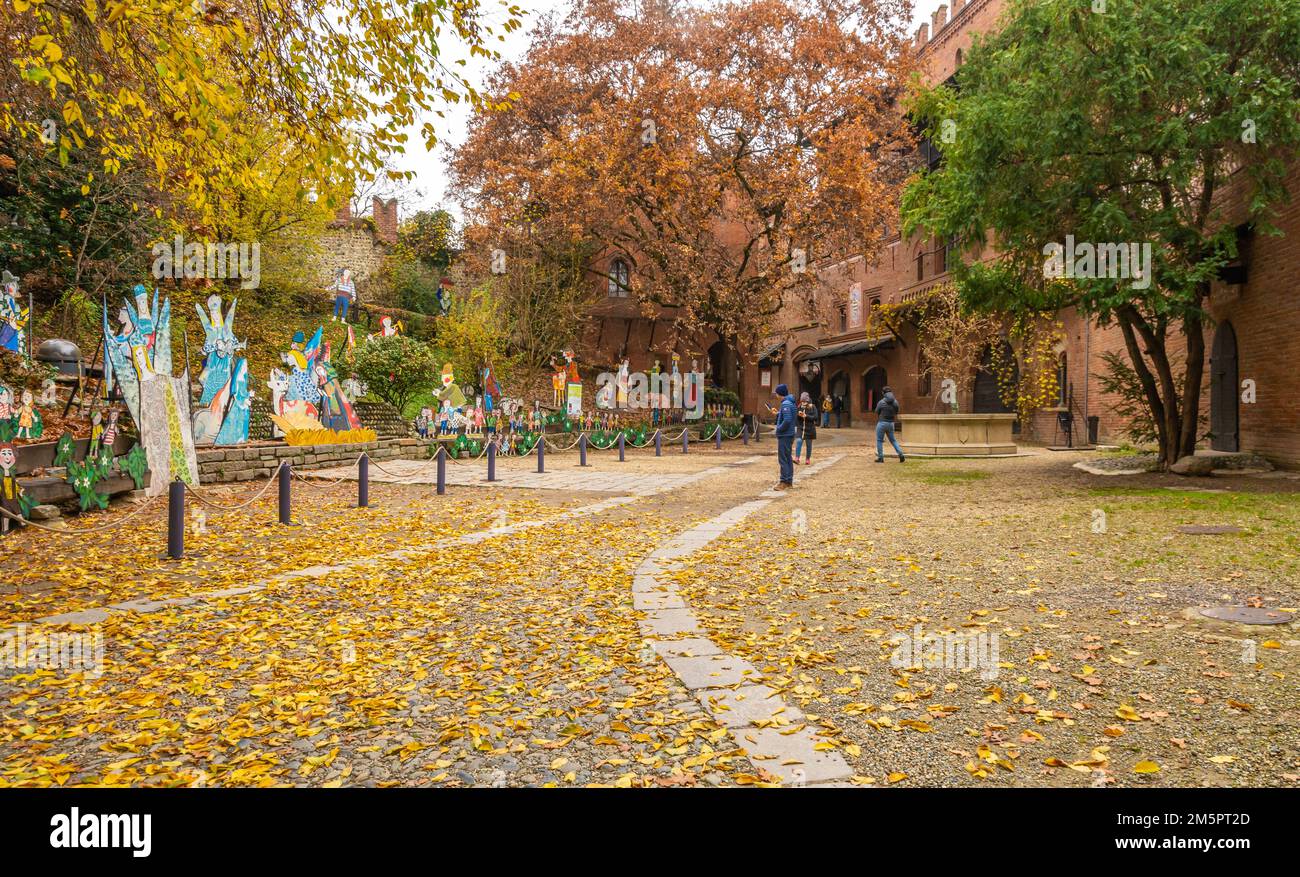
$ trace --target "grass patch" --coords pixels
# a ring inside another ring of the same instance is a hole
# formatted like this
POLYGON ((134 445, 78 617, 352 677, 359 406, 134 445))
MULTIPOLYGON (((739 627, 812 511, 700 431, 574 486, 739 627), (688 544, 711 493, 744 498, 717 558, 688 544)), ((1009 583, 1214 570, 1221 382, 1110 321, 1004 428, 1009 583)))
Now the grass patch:
POLYGON ((967 483, 989 479, 989 473, 977 470, 921 470, 908 470, 909 476, 928 484, 937 485, 951 485, 967 483))

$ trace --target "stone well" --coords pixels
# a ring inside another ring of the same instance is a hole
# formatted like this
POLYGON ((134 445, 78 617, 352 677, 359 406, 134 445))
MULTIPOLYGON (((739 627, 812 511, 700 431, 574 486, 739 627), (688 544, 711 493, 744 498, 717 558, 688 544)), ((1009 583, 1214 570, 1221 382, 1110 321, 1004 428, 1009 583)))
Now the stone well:
POLYGON ((926 456, 1013 456, 1019 452, 1011 434, 1016 414, 917 414, 907 413, 898 419, 904 428, 897 434, 905 455, 926 456))

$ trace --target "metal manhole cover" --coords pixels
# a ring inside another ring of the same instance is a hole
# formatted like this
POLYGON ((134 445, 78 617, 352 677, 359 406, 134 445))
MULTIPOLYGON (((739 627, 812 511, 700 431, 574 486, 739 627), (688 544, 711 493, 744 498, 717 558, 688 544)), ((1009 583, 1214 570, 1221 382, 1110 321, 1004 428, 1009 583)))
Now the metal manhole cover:
POLYGON ((1198 535, 1213 535, 1239 533, 1243 532, 1242 528, 1229 525, 1184 525, 1177 527, 1178 531, 1185 534, 1198 535))
POLYGON ((1295 617, 1290 613, 1267 609, 1243 606, 1225 606, 1202 609, 1201 614, 1207 617, 1219 620, 1251 625, 1267 625, 1287 623, 1295 617))

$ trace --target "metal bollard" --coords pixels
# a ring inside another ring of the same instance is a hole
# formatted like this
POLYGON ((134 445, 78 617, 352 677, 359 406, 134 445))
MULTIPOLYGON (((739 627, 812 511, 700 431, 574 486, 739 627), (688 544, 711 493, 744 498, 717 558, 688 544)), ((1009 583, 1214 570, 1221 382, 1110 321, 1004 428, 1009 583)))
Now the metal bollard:
POLYGON ((537 451, 537 473, 545 473, 544 455, 545 453, 545 433, 539 434, 538 442, 536 447, 537 451))
POLYGON ((714 435, 715 441, 715 449, 720 450, 722 446, 722 428, 720 424, 716 426, 714 435))
POLYGON ((291 525, 291 481, 292 477, 291 464, 285 459, 281 464, 279 471, 279 524, 284 525, 291 525))
POLYGON ((369 473, 369 460, 368 455, 363 452, 360 457, 358 463, 358 498, 357 503, 358 507, 363 508, 368 507, 369 473))
POLYGON ((437 459, 436 493, 443 496, 446 492, 446 449, 444 444, 439 443, 437 459))
POLYGON ((655 437, 655 456, 658 457, 662 456, 662 431, 656 428, 655 437))
POLYGON ((588 466, 587 459, 587 438, 585 433, 580 435, 579 442, 579 451, 580 467, 584 467, 588 466))
POLYGON ((185 484, 179 480, 175 480, 169 484, 168 505, 168 536, 167 559, 178 560, 183 558, 184 554, 185 506, 185 484))
POLYGON ((689 450, 689 440, 690 442, 689 428, 684 426, 682 436, 682 453, 687 454, 689 450))
POLYGON ((625 435, 621 430, 618 435, 618 459, 621 463, 625 461, 625 435))
POLYGON ((487 455, 487 482, 494 482, 497 480, 495 472, 496 468, 496 442, 493 441, 488 444, 487 455))

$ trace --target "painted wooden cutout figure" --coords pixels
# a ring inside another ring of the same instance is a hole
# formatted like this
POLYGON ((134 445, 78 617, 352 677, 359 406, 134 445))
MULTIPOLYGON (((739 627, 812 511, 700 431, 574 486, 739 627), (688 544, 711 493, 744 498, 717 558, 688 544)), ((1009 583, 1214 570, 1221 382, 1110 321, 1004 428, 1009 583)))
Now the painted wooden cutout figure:
POLYGON ((315 367, 318 387, 320 391, 319 418, 324 427, 336 432, 360 429, 361 425, 339 381, 337 373, 330 360, 330 347, 326 342, 323 353, 315 367))
MULTIPOLYGON (((0 507, 11 515, 22 518, 27 516, 33 504, 23 491, 17 480, 17 459, 15 447, 9 443, 0 443, 0 507)), ((14 522, 5 517, 4 529, 12 528, 14 522)))
POLYGON ((234 426, 225 425, 231 414, 247 410, 251 404, 247 382, 247 365, 245 359, 235 357, 236 352, 247 347, 246 342, 239 342, 233 332, 233 322, 238 300, 233 300, 223 319, 221 296, 213 295, 207 299, 208 312, 195 305, 205 332, 205 342, 201 352, 205 358, 204 366, 199 376, 202 388, 198 411, 194 414, 194 436, 196 443, 235 444, 247 441, 247 418, 235 417, 234 426), (240 363, 244 363, 242 385, 238 385, 234 378, 240 363))
POLYGON ((16 419, 16 437, 29 440, 39 438, 43 433, 43 423, 39 412, 34 405, 34 397, 30 390, 24 389, 21 395, 21 403, 18 409, 16 419))
MULTIPOLYGON (((146 288, 142 284, 133 288, 134 302, 128 300, 119 317, 122 324, 120 332, 114 332, 108 323, 106 302, 104 310, 106 373, 109 385, 116 381, 138 428, 152 475, 146 492, 148 496, 160 495, 174 479, 197 486, 198 474, 193 438, 188 367, 177 377, 173 377, 170 335, 170 300, 165 298, 160 311, 158 306, 159 292, 155 289, 151 306, 146 288)), ((90 497, 93 483, 82 493, 83 505, 90 497)))
POLYGON ((23 354, 27 353, 26 334, 27 325, 30 315, 28 309, 23 307, 19 295, 19 279, 6 270, 0 278, 0 348, 15 353, 23 354))
POLYGON ((170 339, 170 299, 164 300, 161 311, 158 310, 159 291, 155 289, 151 307, 145 286, 137 284, 133 290, 134 303, 129 299, 119 313, 120 332, 114 332, 109 325, 105 302, 103 323, 106 354, 106 389, 115 385, 119 387, 133 419, 139 425, 141 420, 140 403, 141 384, 157 373, 171 377, 172 357, 170 339))
POLYGON ((319 327, 309 341, 302 331, 295 332, 289 350, 281 357, 290 370, 288 374, 273 368, 268 386, 272 389, 273 411, 271 417, 279 436, 290 430, 322 428, 318 407, 321 401, 321 391, 315 363, 320 353, 323 327, 319 327))
POLYGON ((391 316, 384 315, 381 319, 380 332, 367 336, 367 341, 373 340, 377 337, 382 338, 392 337, 402 332, 403 324, 399 321, 395 323, 391 316))

